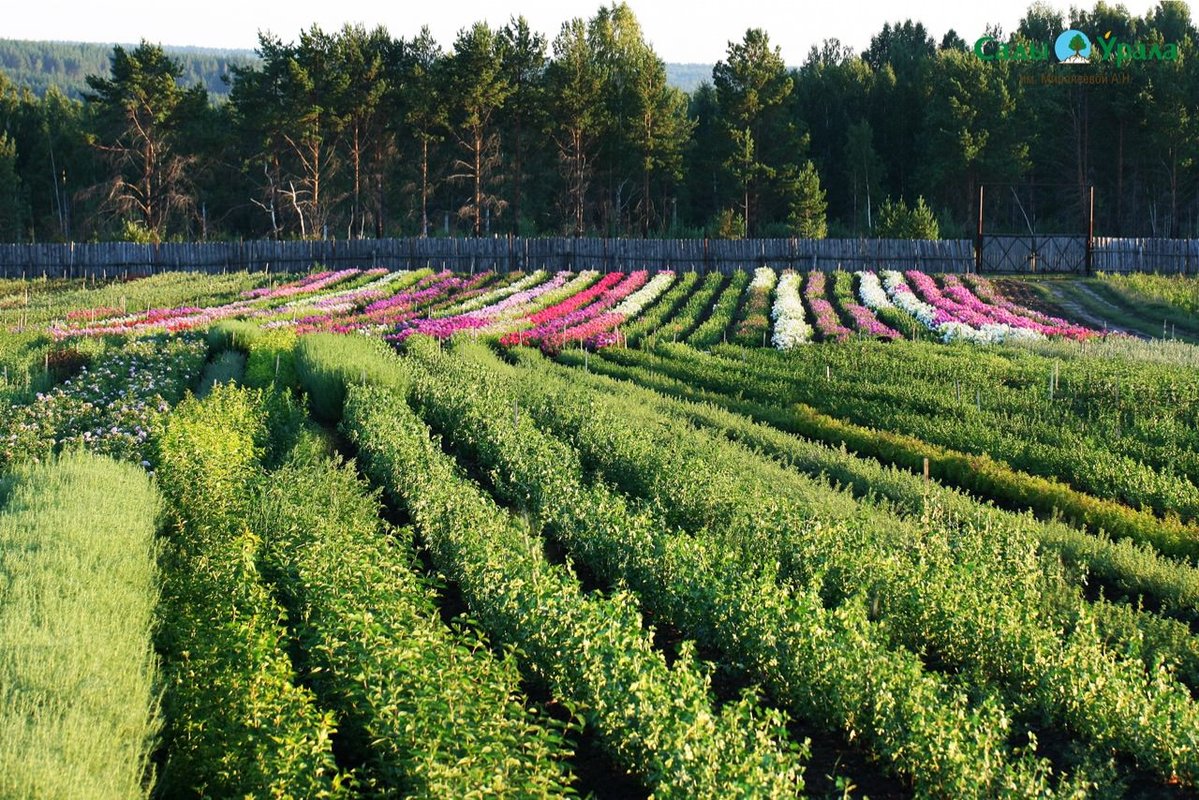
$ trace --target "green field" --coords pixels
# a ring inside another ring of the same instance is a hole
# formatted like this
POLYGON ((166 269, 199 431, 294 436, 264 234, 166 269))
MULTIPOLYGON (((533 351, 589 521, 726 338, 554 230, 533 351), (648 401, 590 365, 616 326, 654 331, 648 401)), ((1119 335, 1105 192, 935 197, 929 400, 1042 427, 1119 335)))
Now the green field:
POLYGON ((1199 778, 1199 353, 1194 278, 1027 279, 849 273, 477 275, 349 270, 296 277, 167 275, 110 285, 10 281, 0 288, 0 362, 6 369, 0 423, 0 798, 183 797, 1192 797, 1199 778))

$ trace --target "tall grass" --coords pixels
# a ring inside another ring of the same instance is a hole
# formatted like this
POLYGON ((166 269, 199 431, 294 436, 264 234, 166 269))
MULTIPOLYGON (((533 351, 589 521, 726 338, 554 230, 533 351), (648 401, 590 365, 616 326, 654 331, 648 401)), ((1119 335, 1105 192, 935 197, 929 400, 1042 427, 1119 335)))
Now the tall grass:
POLYGON ((24 798, 93 798, 102 799, 146 797, 151 781, 147 760, 159 727, 155 690, 157 667, 152 648, 152 626, 158 589, 155 534, 161 499, 147 475, 138 468, 103 457, 75 454, 16 472, 5 508, 0 514, 0 796, 24 798))

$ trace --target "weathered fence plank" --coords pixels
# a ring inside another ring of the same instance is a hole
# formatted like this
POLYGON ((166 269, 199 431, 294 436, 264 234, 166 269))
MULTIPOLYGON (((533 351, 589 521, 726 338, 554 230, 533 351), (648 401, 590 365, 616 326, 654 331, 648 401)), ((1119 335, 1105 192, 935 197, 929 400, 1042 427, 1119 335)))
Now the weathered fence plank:
MULTIPOLYGON (((320 264, 334 269, 348 266, 400 268, 428 267, 468 272, 485 270, 570 269, 625 270, 644 269, 749 270, 762 265, 800 269, 918 268, 936 272, 966 272, 974 268, 974 243, 970 240, 799 239, 795 238, 739 240, 687 239, 556 238, 426 238, 305 241, 246 241, 145 245, 123 242, 54 244, 0 244, 0 275, 7 277, 105 277, 148 275, 167 270, 298 272, 320 264)), ((1097 237, 1093 242, 1093 269, 1113 272, 1148 271, 1199 275, 1199 240, 1144 239, 1097 237)), ((1037 237, 1035 262, 1031 258, 1032 241, 991 237, 984 241, 983 264, 988 271, 1028 272, 1035 264, 1038 271, 1081 271, 1086 241, 1079 237, 1037 237)))

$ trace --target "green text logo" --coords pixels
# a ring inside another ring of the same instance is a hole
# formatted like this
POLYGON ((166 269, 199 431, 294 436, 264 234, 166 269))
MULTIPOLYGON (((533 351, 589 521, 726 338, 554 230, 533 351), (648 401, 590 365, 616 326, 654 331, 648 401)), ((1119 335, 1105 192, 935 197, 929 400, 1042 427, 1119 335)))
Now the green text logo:
POLYGON ((1051 49, 1058 63, 1073 65, 1104 62, 1113 62, 1120 67, 1135 61, 1176 61, 1180 58, 1178 43, 1138 42, 1123 42, 1110 31, 1094 41, 1084 32, 1070 28, 1060 34, 1051 45, 1047 42, 1032 42, 1019 40, 1004 43, 989 35, 981 36, 974 44, 974 53, 981 61, 1022 62, 1049 62, 1051 49))

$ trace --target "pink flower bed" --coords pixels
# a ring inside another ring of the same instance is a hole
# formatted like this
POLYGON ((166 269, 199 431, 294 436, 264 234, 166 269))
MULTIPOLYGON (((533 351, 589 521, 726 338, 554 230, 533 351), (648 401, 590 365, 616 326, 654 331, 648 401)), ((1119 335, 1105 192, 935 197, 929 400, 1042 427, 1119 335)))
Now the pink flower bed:
POLYGON ((579 314, 580 309, 586 312, 590 303, 602 297, 614 287, 619 285, 627 276, 623 273, 614 272, 606 274, 592 286, 560 302, 532 314, 524 320, 532 326, 527 330, 511 332, 501 337, 501 344, 508 347, 515 344, 538 343, 544 337, 556 332, 562 332, 572 326, 588 319, 611 305, 611 303, 602 306, 589 315, 579 314))
POLYGON ((249 299, 275 299, 319 291, 351 277, 359 275, 361 271, 357 267, 333 272, 327 272, 317 273, 299 281, 272 288, 266 287, 246 291, 242 293, 242 297, 249 299))
POLYGON ((804 298, 815 319, 815 327, 824 340, 844 341, 852 335, 851 331, 842 325, 835 310, 826 297, 826 276, 824 272, 814 271, 809 274, 804 289, 804 298))
POLYGON ((388 326, 403 323, 414 317, 419 309, 447 295, 464 284, 463 278, 454 277, 448 270, 427 276, 408 289, 393 295, 370 303, 358 313, 348 315, 342 311, 335 310, 325 314, 311 316, 299 321, 296 327, 297 333, 305 333, 317 331, 350 332, 369 326, 388 326))
POLYGON ((623 321, 623 315, 603 313, 644 285, 649 279, 648 271, 640 270, 629 274, 609 273, 592 287, 563 302, 530 316, 529 320, 539 322, 529 330, 510 333, 501 338, 501 344, 508 346, 521 343, 540 344, 543 350, 556 351, 570 342, 581 342, 623 321), (582 302, 577 299, 586 296, 582 302))
POLYGON ((241 293, 244 299, 220 306, 201 308, 189 306, 153 309, 121 319, 107 319, 101 324, 84 327, 58 326, 51 328, 51 334, 57 338, 73 335, 86 335, 91 336, 159 331, 178 332, 209 325, 217 321, 261 311, 261 302, 304 294, 314 293, 361 273, 357 268, 334 272, 324 272, 272 289, 256 289, 241 293))
MULTIPOLYGON (((1097 331, 1072 323, 1067 320, 1040 312, 1017 304, 1002 295, 992 282, 982 277, 972 276, 968 279, 972 285, 974 295, 981 301, 995 307, 1031 320, 1039 324, 1046 335, 1054 335, 1081 340, 1101 335, 1097 331)), ((954 282, 961 282, 957 276, 951 276, 954 282)))
POLYGON ((962 283, 957 276, 947 275, 944 279, 944 294, 962 306, 968 308, 993 322, 1036 331, 1047 335, 1051 332, 1050 328, 1028 317, 997 306, 985 303, 966 287, 962 283))
POLYGON ((899 332, 879 321, 873 311, 855 302, 847 301, 841 303, 843 309, 852 319, 857 331, 872 337, 890 340, 898 340, 903 337, 899 332))
POLYGON ((935 308, 936 312, 935 321, 937 325, 952 322, 962 323, 980 329, 986 325, 996 324, 998 321, 974 308, 969 307, 945 296, 931 276, 925 273, 914 270, 907 270, 904 274, 915 294, 935 308))
POLYGON ((385 337, 388 341, 401 342, 413 334, 429 335, 439 338, 447 338, 461 331, 478 329, 492 325, 501 317, 519 313, 520 307, 530 303, 539 297, 564 285, 571 275, 568 271, 558 272, 554 278, 529 289, 517 292, 493 304, 475 311, 444 318, 424 318, 411 321, 402 329, 385 337))

